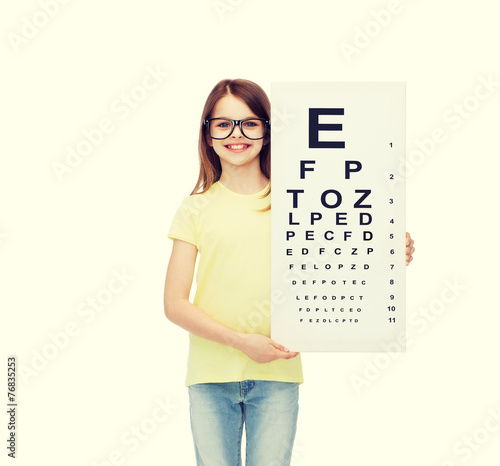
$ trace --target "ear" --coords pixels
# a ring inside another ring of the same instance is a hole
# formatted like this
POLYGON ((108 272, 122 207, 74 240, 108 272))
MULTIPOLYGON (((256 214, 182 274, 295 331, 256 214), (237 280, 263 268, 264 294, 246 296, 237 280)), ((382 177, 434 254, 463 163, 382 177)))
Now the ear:
POLYGON ((263 145, 265 145, 269 144, 270 140, 270 126, 267 126, 267 127, 264 139, 263 140, 263 145))
POLYGON ((208 133, 207 128, 204 122, 203 124, 203 132, 205 139, 206 143, 211 147, 213 147, 213 144, 212 139, 208 133))

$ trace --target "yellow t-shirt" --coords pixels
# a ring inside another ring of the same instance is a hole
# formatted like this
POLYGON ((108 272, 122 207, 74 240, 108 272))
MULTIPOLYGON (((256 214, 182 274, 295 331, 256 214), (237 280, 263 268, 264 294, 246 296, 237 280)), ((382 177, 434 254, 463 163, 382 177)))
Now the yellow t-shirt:
MULTIPOLYGON (((168 235, 172 239, 177 238, 196 245, 200 254, 196 278, 197 287, 193 304, 226 326, 242 333, 257 333, 270 337, 271 277, 271 211, 259 212, 252 210, 266 208, 271 198, 258 199, 267 189, 251 195, 244 195, 233 192, 217 181, 205 193, 188 196, 183 200, 174 217, 168 235)), ((289 359, 280 358, 268 363, 257 363, 240 350, 190 333, 186 381, 186 386, 199 383, 241 381, 249 379, 294 382, 303 383, 301 356, 289 359)))

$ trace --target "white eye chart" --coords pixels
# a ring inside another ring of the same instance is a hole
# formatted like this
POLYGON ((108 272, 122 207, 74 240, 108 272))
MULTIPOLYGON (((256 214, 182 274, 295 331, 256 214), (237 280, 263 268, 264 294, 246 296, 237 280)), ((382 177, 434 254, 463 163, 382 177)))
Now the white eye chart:
POLYGON ((405 82, 325 82, 319 83, 271 83, 272 118, 271 123, 272 150, 271 313, 271 338, 293 351, 406 351, 405 290, 405 181, 402 175, 405 162, 405 82))

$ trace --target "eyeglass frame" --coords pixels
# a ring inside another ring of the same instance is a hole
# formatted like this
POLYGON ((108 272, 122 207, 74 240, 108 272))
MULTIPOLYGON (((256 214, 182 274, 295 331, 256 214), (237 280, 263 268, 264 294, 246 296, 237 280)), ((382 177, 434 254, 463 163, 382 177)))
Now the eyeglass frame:
POLYGON ((253 140, 258 140, 263 139, 266 135, 270 126, 270 122, 268 119, 260 118, 250 118, 239 120, 235 120, 227 118, 220 117, 216 118, 206 118, 204 121, 208 135, 213 139, 222 140, 226 139, 231 136, 236 126, 238 126, 242 135, 248 139, 253 140), (211 136, 210 131, 209 125, 211 120, 224 120, 229 121, 233 124, 231 130, 227 136, 223 138, 218 138, 211 136), (247 136, 242 128, 242 123, 246 121, 250 121, 251 120, 257 120, 264 121, 264 133, 262 137, 258 138, 251 138, 247 136))

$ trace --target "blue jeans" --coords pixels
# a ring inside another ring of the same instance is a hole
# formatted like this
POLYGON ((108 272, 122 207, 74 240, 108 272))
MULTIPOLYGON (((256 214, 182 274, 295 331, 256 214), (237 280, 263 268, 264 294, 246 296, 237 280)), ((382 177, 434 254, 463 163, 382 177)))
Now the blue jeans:
POLYGON ((197 462, 197 466, 241 466, 241 442, 243 425, 246 424, 246 466, 285 466, 290 464, 298 414, 298 383, 257 380, 246 380, 242 382, 205 383, 188 386, 191 424, 197 462))

